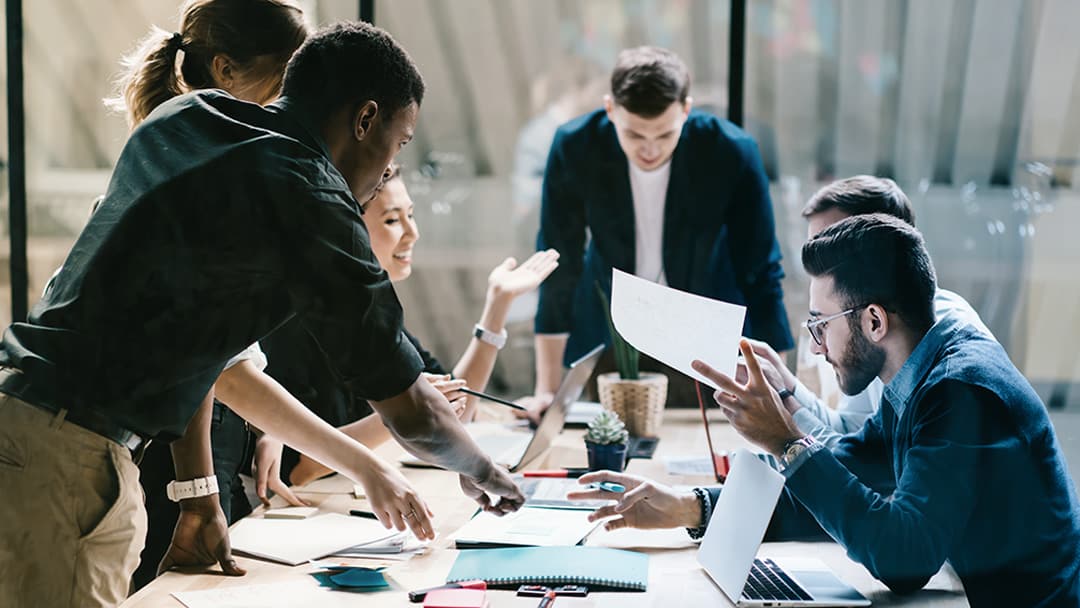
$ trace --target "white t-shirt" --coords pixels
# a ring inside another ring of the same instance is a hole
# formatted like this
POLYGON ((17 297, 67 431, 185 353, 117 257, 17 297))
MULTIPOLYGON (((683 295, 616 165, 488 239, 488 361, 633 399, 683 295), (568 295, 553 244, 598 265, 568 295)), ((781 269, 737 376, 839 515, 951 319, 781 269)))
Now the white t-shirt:
POLYGON ((635 275, 645 279, 666 285, 663 264, 663 238, 666 198, 671 168, 670 160, 654 170, 644 171, 629 161, 629 172, 635 220, 635 275))

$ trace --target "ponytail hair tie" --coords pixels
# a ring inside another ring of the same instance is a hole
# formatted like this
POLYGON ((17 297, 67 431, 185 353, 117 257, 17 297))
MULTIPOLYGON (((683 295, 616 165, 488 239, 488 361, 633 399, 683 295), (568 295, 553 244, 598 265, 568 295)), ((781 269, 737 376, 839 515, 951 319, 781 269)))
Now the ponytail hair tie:
POLYGON ((169 47, 175 50, 183 50, 184 46, 182 34, 178 32, 174 32, 168 41, 169 47))

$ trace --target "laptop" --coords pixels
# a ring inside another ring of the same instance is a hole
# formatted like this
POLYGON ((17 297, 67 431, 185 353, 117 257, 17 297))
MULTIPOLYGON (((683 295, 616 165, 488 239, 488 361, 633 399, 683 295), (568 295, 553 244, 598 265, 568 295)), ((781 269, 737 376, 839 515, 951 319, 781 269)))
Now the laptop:
POLYGON ((739 606, 795 607, 800 606, 868 606, 872 603, 852 587, 843 582, 820 560, 801 558, 756 558, 757 553, 785 482, 784 476, 746 450, 740 450, 735 456, 730 473, 715 505, 712 516, 698 552, 698 561, 731 602, 739 606))
MULTIPOLYGON (((580 397, 604 349, 601 344, 571 364, 570 368, 553 398, 551 405, 544 413, 536 429, 532 433, 495 434, 471 433, 478 446, 498 464, 505 466, 512 472, 517 472, 546 451, 551 445, 555 437, 563 430, 570 405, 580 397)), ((433 465, 412 457, 408 457, 400 461, 406 466, 429 467, 433 465)))

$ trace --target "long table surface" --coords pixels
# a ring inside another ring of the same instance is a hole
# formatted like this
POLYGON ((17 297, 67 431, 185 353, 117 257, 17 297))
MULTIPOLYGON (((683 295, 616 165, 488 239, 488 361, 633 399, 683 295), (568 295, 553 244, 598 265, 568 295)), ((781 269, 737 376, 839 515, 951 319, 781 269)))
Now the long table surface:
MULTIPOLYGON (((386 565, 390 589, 361 594, 324 589, 309 575, 317 569, 308 564, 292 567, 236 555, 238 563, 248 571, 244 577, 224 577, 216 567, 207 573, 168 572, 121 604, 125 608, 184 606, 170 594, 176 592, 289 582, 289 597, 281 598, 281 606, 410 606, 405 591, 443 584, 457 554, 449 535, 472 516, 477 506, 460 492, 457 474, 433 469, 402 468, 435 512, 434 522, 439 535, 426 553, 404 562, 333 558, 334 562, 365 566, 386 565)), ((641 551, 650 555, 648 590, 643 593, 593 593, 585 598, 558 597, 557 603, 561 608, 603 606, 637 607, 704 606, 727 606, 732 605, 696 562, 697 546, 682 529, 649 531, 635 530, 604 531, 601 527, 588 538, 585 544, 641 551)), ((902 596, 892 593, 863 567, 849 559, 837 543, 763 543, 759 556, 812 556, 820 559, 878 606, 968 606, 959 579, 947 565, 921 592, 902 596)), ((665 459, 708 454, 700 413, 695 410, 667 410, 655 457, 650 460, 631 459, 627 471, 670 484, 686 486, 710 484, 709 477, 671 476, 666 473, 665 459)), ((298 488, 298 494, 322 510, 341 513, 369 506, 365 500, 352 497, 353 482, 338 475, 298 488)), ((548 452, 527 468, 534 469, 586 466, 582 430, 565 429, 548 452)), ((709 412, 715 448, 731 450, 748 445, 716 412, 709 412)), ((491 608, 537 606, 537 598, 516 597, 513 591, 488 591, 491 608)), ((395 463, 405 452, 392 442, 376 452, 395 463)), ((285 504, 275 497, 274 507, 285 504)))

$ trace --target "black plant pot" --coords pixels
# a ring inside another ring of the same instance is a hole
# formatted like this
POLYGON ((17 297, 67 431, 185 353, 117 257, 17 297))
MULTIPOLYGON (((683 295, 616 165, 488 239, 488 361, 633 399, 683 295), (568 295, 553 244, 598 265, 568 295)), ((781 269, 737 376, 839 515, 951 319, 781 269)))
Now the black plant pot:
POLYGON ((607 470, 619 472, 623 471, 625 465, 627 450, 627 443, 609 444, 599 444, 586 440, 586 444, 588 459, 588 467, 590 471, 607 470))

